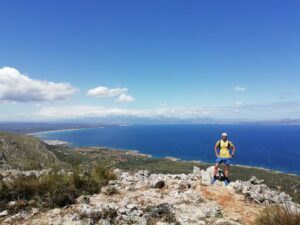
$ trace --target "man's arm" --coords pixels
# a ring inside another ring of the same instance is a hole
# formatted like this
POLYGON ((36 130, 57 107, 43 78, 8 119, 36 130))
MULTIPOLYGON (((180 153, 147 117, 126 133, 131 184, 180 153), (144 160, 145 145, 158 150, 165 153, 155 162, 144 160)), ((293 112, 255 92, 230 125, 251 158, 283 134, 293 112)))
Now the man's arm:
POLYGON ((231 143, 232 152, 231 154, 232 158, 234 156, 236 151, 236 147, 231 143))
POLYGON ((219 141, 217 141, 217 142, 214 149, 216 157, 220 157, 218 153, 219 141))

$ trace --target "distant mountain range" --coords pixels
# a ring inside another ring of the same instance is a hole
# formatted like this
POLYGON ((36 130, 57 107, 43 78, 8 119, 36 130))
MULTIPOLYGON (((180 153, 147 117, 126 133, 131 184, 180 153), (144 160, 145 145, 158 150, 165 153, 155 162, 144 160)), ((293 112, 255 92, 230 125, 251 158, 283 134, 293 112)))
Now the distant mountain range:
POLYGON ((106 117, 90 117, 86 118, 74 119, 65 120, 62 122, 82 123, 91 124, 89 123, 108 124, 155 124, 182 123, 197 123, 202 124, 200 123, 206 124, 206 123, 210 124, 217 123, 217 120, 213 119, 214 118, 206 117, 192 118, 186 119, 174 117, 158 116, 149 117, 127 116, 108 116, 106 117))
POLYGON ((84 128, 88 128, 104 126, 134 125, 139 124, 144 124, 148 125, 155 124, 232 124, 275 125, 300 125, 300 119, 289 119, 267 120, 263 120, 229 119, 216 119, 208 117, 191 118, 187 119, 171 117, 160 116, 156 117, 146 117, 124 116, 110 116, 108 117, 93 117, 76 119, 72 119, 49 121, 30 121, 16 122, 10 121, 4 122, 0 122, 0 131, 6 131, 16 133, 31 133, 54 130, 75 129, 84 128))
POLYGON ((123 116, 110 116, 106 117, 94 117, 75 119, 64 120, 60 122, 91 124, 107 124, 111 125, 134 124, 169 124, 167 123, 174 124, 172 123, 183 124, 261 124, 272 125, 270 124, 279 125, 300 125, 300 119, 288 119, 268 120, 234 119, 219 119, 208 117, 181 118, 173 117, 160 116, 150 117, 123 116))
POLYGON ((271 125, 300 125, 300 119, 280 119, 278 120, 264 120, 253 122, 254 124, 271 125))

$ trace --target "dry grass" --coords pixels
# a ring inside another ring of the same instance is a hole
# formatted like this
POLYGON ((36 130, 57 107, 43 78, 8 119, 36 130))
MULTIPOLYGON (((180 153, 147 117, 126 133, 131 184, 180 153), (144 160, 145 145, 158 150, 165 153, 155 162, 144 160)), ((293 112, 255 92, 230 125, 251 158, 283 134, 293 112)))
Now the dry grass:
POLYGON ((269 206, 262 210, 255 220, 253 224, 254 225, 299 225, 300 223, 300 209, 295 213, 293 213, 289 210, 285 208, 277 206, 269 206))

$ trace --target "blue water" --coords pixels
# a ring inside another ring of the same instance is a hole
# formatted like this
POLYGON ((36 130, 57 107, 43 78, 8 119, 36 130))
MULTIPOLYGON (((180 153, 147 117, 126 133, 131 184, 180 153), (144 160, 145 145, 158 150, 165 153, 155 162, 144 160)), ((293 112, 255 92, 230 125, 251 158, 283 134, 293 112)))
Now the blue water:
POLYGON ((128 126, 97 128, 76 130, 48 132, 38 134, 38 136, 44 139, 56 139, 66 141, 71 143, 75 146, 105 146, 115 148, 130 149, 137 150, 142 153, 150 154, 154 157, 159 157, 172 156, 187 160, 200 160, 206 162, 214 162, 215 157, 213 148, 221 133, 225 130, 229 135, 229 139, 234 143, 237 148, 236 156, 232 159, 232 163, 245 165, 262 167, 300 175, 300 126, 270 125, 138 125, 134 126, 128 126))

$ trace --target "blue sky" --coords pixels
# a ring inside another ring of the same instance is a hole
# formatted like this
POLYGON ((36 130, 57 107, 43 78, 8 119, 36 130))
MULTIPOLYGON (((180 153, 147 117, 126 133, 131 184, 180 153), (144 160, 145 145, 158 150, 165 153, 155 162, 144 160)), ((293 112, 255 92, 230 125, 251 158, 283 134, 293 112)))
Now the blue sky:
POLYGON ((0 120, 21 120, 42 119, 40 120, 115 115, 193 117, 205 117, 239 119, 265 119, 300 118, 300 5, 299 1, 188 1, 57 1, 26 1, 0 0, 0 25, 1 29, 0 44, 0 120))

